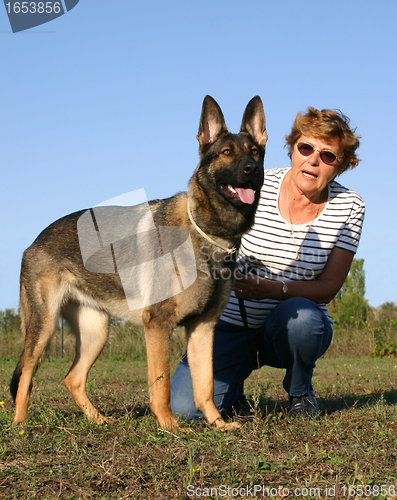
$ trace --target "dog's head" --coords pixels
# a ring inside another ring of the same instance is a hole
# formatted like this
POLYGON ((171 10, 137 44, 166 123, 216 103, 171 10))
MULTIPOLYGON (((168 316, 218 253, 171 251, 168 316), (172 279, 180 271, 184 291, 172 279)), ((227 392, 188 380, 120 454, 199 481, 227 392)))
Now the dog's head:
POLYGON ((212 97, 206 95, 203 104, 199 128, 197 138, 200 145, 200 163, 196 170, 196 180, 203 189, 210 200, 216 196, 216 202, 229 207, 230 212, 239 213, 247 219, 252 219, 258 203, 264 174, 263 164, 267 139, 265 116, 262 102, 259 96, 254 97, 248 104, 244 113, 240 132, 236 135, 228 132, 222 112, 219 106, 212 97))

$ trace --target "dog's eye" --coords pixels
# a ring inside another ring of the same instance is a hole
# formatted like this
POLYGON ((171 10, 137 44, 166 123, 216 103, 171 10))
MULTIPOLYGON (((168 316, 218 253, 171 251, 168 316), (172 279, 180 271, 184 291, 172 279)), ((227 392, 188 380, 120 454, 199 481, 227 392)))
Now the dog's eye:
POLYGON ((253 155, 257 155, 259 152, 257 148, 256 147, 252 147, 252 153, 253 155))
POLYGON ((230 149, 224 149, 222 152, 222 154, 226 155, 230 155, 231 151, 230 149))

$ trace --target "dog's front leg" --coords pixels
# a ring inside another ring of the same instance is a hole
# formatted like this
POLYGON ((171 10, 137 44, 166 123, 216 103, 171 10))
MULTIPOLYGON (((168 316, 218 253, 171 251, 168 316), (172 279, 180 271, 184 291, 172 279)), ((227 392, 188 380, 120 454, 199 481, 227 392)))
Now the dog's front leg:
POLYGON ((150 400, 150 409, 157 419, 161 427, 169 430, 178 426, 171 410, 170 401, 170 370, 169 361, 170 345, 168 333, 160 329, 145 329, 146 345, 147 351, 149 392, 150 400))
POLYGON ((204 415, 208 423, 222 430, 233 430, 240 427, 237 422, 227 423, 224 421, 214 403, 213 360, 213 349, 214 323, 209 323, 201 321, 187 329, 188 338, 187 343, 187 351, 188 361, 191 373, 193 389, 193 396, 196 409, 200 410, 204 415))
POLYGON ((179 427, 173 415, 170 404, 170 367, 169 363, 170 351, 170 333, 167 328, 156 319, 149 314, 143 314, 143 320, 144 324, 148 367, 148 375, 150 406, 151 412, 155 415, 161 427, 168 430, 179 427))

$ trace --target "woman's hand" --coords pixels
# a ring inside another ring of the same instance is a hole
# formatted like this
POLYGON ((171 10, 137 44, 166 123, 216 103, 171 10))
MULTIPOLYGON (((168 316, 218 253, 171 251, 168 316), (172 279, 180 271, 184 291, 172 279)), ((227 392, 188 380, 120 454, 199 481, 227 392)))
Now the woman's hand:
POLYGON ((251 299, 260 299, 271 298, 274 291, 275 284, 279 286, 281 293, 281 283, 265 279, 265 278, 255 275, 245 275, 238 272, 236 274, 236 280, 234 286, 234 291, 238 299, 248 300, 251 299))

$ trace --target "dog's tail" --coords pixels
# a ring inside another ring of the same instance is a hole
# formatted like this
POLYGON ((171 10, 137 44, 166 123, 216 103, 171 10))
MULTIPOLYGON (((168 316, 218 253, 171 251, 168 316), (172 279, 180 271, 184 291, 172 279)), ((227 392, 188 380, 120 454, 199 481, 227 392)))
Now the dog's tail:
POLYGON ((16 398, 19 382, 19 380, 21 376, 24 363, 24 350, 21 355, 18 363, 14 371, 10 384, 10 391, 14 401, 14 403, 16 398))
MULTIPOLYGON (((29 320, 29 302, 27 298, 27 294, 25 284, 26 281, 24 261, 23 259, 20 280, 20 309, 19 314, 20 318, 21 330, 24 338, 26 338, 26 327, 29 320)), ((23 350, 17 365, 14 371, 10 384, 10 391, 15 403, 15 401, 18 389, 19 382, 22 372, 24 364, 24 350, 23 350)))

